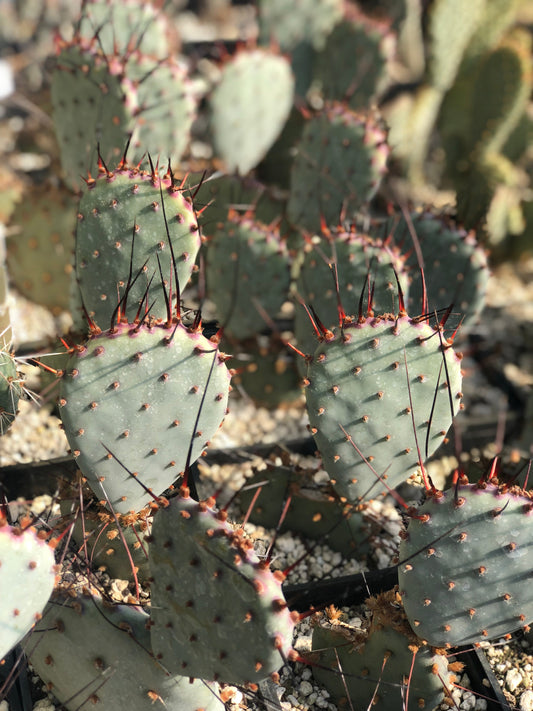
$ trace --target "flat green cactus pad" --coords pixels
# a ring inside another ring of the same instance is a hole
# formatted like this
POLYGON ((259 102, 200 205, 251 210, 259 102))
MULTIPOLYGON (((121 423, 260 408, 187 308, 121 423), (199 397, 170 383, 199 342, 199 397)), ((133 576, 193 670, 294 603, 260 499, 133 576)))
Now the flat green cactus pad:
POLYGON ((440 647, 467 645, 499 637, 525 627, 533 621, 533 589, 531 585, 531 563, 530 554, 533 537, 531 492, 524 492, 518 487, 499 486, 490 482, 477 485, 461 485, 456 488, 434 494, 417 510, 417 516, 410 521, 405 538, 400 545, 399 586, 407 616, 416 633, 430 644, 440 647))
POLYGON ((327 688, 335 702, 341 706, 351 707, 356 711, 365 711, 370 708, 380 711, 389 711, 402 708, 406 711, 418 711, 422 709, 434 709, 444 698, 446 689, 450 689, 455 678, 449 670, 447 657, 421 645, 409 628, 395 592, 392 591, 366 601, 373 613, 370 629, 356 628, 338 621, 331 622, 323 618, 317 620, 313 630, 312 645, 317 662, 313 667, 313 676, 327 688))
POLYGON ((2 592, 0 602, 0 663, 3 658, 41 618, 43 610, 52 592, 55 581, 55 563, 53 551, 46 541, 40 538, 33 528, 24 529, 7 525, 4 518, 0 516, 0 588, 2 592))
POLYGON ((272 574, 265 561, 260 561, 254 552, 252 542, 244 538, 242 529, 230 527, 223 513, 217 514, 213 508, 213 500, 199 503, 190 498, 185 489, 180 497, 171 499, 168 506, 159 510, 154 517, 149 555, 152 574, 152 617, 151 638, 155 654, 166 668, 177 673, 235 684, 257 683, 278 670, 291 653, 294 620, 286 605, 281 588, 282 574, 272 574))
POLYGON ((419 460, 418 449, 423 462, 442 443, 459 407, 461 383, 460 361, 451 348, 426 321, 416 322, 405 316, 387 316, 357 320, 336 331, 335 338, 319 345, 308 368, 306 395, 311 430, 320 451, 325 469, 334 482, 335 491, 352 503, 375 497, 398 485, 416 471, 419 460))
POLYGON ((259 163, 279 135, 290 113, 294 91, 294 81, 288 60, 267 49, 241 50, 223 66, 220 80, 210 99, 212 132, 215 149, 225 163, 228 171, 244 175, 259 163))
POLYGON ((288 214, 292 222, 311 232, 319 232, 323 222, 329 227, 337 227, 342 211, 348 220, 375 194, 385 172, 389 152, 384 129, 374 115, 355 113, 338 103, 326 106, 322 112, 310 118, 303 131, 292 170, 288 214))
POLYGON ((215 344, 196 331, 191 332, 180 324, 147 326, 122 324, 111 331, 95 336, 73 353, 61 383, 60 396, 61 414, 66 435, 80 467, 99 499, 106 503, 105 492, 112 507, 121 514, 139 510, 153 499, 141 483, 158 496, 183 473, 187 465, 199 457, 225 416, 229 389, 229 373, 215 344))
POLYGON ((68 594, 71 591, 59 591, 53 598, 38 629, 38 643, 30 643, 32 666, 62 704, 70 711, 76 711, 81 707, 95 707, 103 711, 118 709, 129 709, 137 711, 151 711, 159 705, 163 708, 187 711, 220 711, 223 705, 219 698, 217 685, 199 680, 191 681, 186 676, 172 675, 155 659, 150 647, 149 614, 139 606, 110 604, 96 596, 68 594))
POLYGON ((260 0, 259 7, 259 22, 260 36, 263 42, 270 42, 273 38, 284 51, 290 51, 303 42, 308 43, 318 49, 322 48, 327 37, 337 22, 341 19, 343 12, 343 0, 294 0, 289 4, 284 0, 260 0))
POLYGON ((143 300, 147 300, 146 308, 153 303, 150 313, 153 317, 165 319, 167 315, 165 291, 176 297, 176 273, 180 290, 184 289, 195 267, 195 261, 201 242, 195 211, 190 201, 174 183, 169 175, 163 176, 126 165, 111 173, 101 173, 97 179, 90 181, 80 201, 76 237, 76 275, 84 305, 88 313, 100 328, 108 328, 119 303, 128 289, 126 308, 122 302, 122 311, 131 321, 135 319, 143 300))

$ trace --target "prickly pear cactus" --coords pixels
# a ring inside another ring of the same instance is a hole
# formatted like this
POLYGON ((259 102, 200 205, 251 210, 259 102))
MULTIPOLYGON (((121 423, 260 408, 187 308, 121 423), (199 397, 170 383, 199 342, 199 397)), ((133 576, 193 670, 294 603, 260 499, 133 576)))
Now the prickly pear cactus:
POLYGON ((14 355, 10 350, 4 348, 0 348, 0 435, 5 434, 11 425, 17 414, 19 401, 24 392, 22 376, 18 373, 14 355))
POLYGON ((225 163, 228 171, 244 175, 259 163, 281 132, 292 107, 294 88, 294 82, 288 60, 269 49, 241 50, 224 65, 219 82, 215 88, 210 99, 212 133, 215 149, 225 163))
POLYGON ((54 124, 59 145, 64 178, 70 188, 76 189, 82 186, 81 175, 96 174, 98 167, 97 146, 105 162, 116 162, 130 142, 129 157, 133 162, 141 161, 147 152, 155 157, 160 155, 178 160, 187 146, 190 128, 195 114, 196 101, 184 67, 172 58, 159 61, 136 52, 105 55, 76 34, 70 43, 58 41, 58 58, 51 82, 51 92, 54 124))
POLYGON ((340 705, 346 704, 355 711, 365 711, 370 708, 380 711, 388 711, 393 708, 417 711, 422 708, 433 709, 443 700, 455 680, 445 655, 422 645, 409 627, 395 591, 391 591, 366 601, 372 613, 370 625, 362 629, 353 627, 336 619, 329 620, 323 617, 315 621, 312 642, 314 653, 313 676, 327 688, 335 702, 340 705), (404 702, 408 696, 408 705, 404 702))
POLYGON ((89 181, 79 205, 75 256, 76 274, 84 306, 91 317, 101 329, 109 327, 119 302, 127 292, 127 306, 123 302, 121 310, 133 322, 145 298, 147 308, 152 305, 150 314, 157 318, 166 318, 167 308, 164 291, 176 293, 174 264, 180 289, 185 287, 195 267, 195 261, 201 242, 195 211, 191 203, 174 183, 170 174, 160 177, 157 172, 148 172, 122 163, 113 173, 103 172, 96 178, 89 181))
POLYGON ((427 211, 410 215, 410 224, 402 217, 391 218, 386 224, 386 234, 392 234, 395 243, 401 245, 402 251, 408 255, 406 261, 409 272, 408 312, 413 315, 425 313, 444 312, 452 303, 456 326, 460 321, 463 328, 475 323, 484 308, 490 271, 485 250, 478 244, 474 232, 468 232, 448 218, 436 216, 427 211), (427 299, 427 308, 424 302, 424 292, 421 269, 423 268, 427 299), (416 238, 416 246, 410 232, 411 226, 416 238))
POLYGON ((504 635, 525 627, 533 620, 533 597, 529 554, 533 535, 532 519, 533 505, 531 493, 515 488, 490 482, 460 485, 444 492, 433 492, 410 522, 400 547, 399 586, 406 613, 413 628, 421 638, 436 646, 445 647, 475 643, 504 635))
POLYGON ((442 443, 459 407, 462 394, 460 360, 444 337, 426 322, 389 314, 383 316, 357 319, 336 332, 334 338, 319 344, 308 366, 306 396, 311 430, 320 452, 325 469, 334 482, 335 490, 350 502, 373 498, 406 480, 416 470, 420 457, 424 462, 442 443))
POLYGON ((168 23, 164 15, 156 11, 152 3, 142 3, 137 0, 124 0, 119 3, 106 0, 90 0, 84 4, 78 28, 78 32, 88 45, 98 46, 105 55, 112 55, 116 53, 123 55, 134 51, 162 60, 170 53, 168 39, 169 32, 168 23))
POLYGON ((0 603, 0 663, 3 658, 41 618, 43 610, 52 592, 55 583, 56 571, 53 551, 49 544, 30 525, 10 526, 0 515, 0 586, 2 593, 0 603))
POLYGON ((297 152, 291 175, 290 195, 287 209, 290 220, 311 232, 319 232, 323 222, 330 227, 337 226, 342 211, 349 220, 375 193, 386 170, 389 151, 384 128, 373 114, 354 113, 338 102, 325 106, 323 111, 311 117, 304 128, 297 152))
POLYGON ((228 350, 234 357, 232 364, 236 371, 232 381, 234 385, 243 389, 247 396, 253 400, 258 406, 270 408, 282 407, 298 401, 302 396, 301 378, 298 373, 294 355, 281 339, 273 334, 267 335, 261 334, 253 338, 248 339, 239 346, 233 344, 228 350))
POLYGON ((258 471, 246 481, 246 486, 237 499, 244 513, 246 514, 260 486, 261 490, 250 512, 248 519, 251 523, 273 529, 279 528, 280 533, 289 530, 313 540, 318 540, 347 556, 363 556, 369 549, 368 540, 375 531, 371 518, 367 518, 362 507, 355 508, 349 505, 341 503, 329 485, 317 485, 312 477, 315 472, 296 467, 278 466, 267 464, 266 468, 258 471), (285 517, 280 527, 280 517, 289 498, 290 502, 285 517))
POLYGON ((213 500, 198 503, 190 498, 183 488, 180 497, 171 499, 168 506, 159 510, 154 518, 149 554, 153 581, 151 585, 152 603, 151 637, 154 654, 170 672, 235 684, 255 684, 277 671, 292 652, 293 615, 288 610, 281 588, 282 576, 270 572, 267 561, 260 561, 254 552, 252 543, 244 537, 242 529, 230 527, 224 512, 215 512, 213 500))
POLYGON ((69 594, 73 591, 61 590, 53 598, 37 631, 37 644, 32 637, 28 642, 31 664, 55 696, 69 711, 73 711, 88 703, 95 704, 103 711, 125 708, 141 711, 152 711, 156 703, 164 708, 188 711, 219 711, 221 707, 217 686, 200 680, 192 682, 185 676, 169 674, 151 652, 149 630, 150 618, 146 611, 137 606, 109 604, 97 596, 69 594))
POLYGON ((337 24, 328 37, 324 49, 316 56, 314 70, 315 79, 319 82, 325 99, 329 101, 346 101, 352 109, 363 109, 369 106, 384 86, 386 79, 386 64, 394 47, 394 36, 381 24, 372 22, 362 15, 354 19, 347 19, 337 24))
POLYGON ((273 38, 284 51, 290 51, 302 42, 306 42, 318 49, 322 48, 327 37, 337 22, 342 18, 343 10, 342 0, 295 0, 289 7, 284 0, 260 0, 259 7, 259 20, 260 36, 264 42, 270 42, 273 38))
MULTIPOLYGON (((330 330, 339 325, 338 299, 346 312, 352 312, 357 309, 362 294, 364 311, 369 307, 377 314, 395 312, 398 306, 398 290, 395 273, 399 280, 406 299, 409 288, 404 256, 392 244, 388 244, 386 239, 372 239, 367 235, 354 230, 347 232, 340 227, 321 236, 316 236, 304 246, 302 259, 295 290, 307 307, 312 307, 323 325, 330 330), (336 267, 338 283, 338 295, 334 276, 334 267, 336 267), (368 294, 373 288, 373 300, 368 294)), ((316 347, 316 336, 307 311, 299 304, 295 311, 295 335, 300 349, 306 354, 312 354, 316 347)), ((305 365, 302 360, 298 364, 301 373, 305 375, 305 365)))
POLYGON ((210 299, 215 303, 220 324, 228 335, 240 339, 252 336, 262 331, 277 314, 288 297, 290 278, 288 254, 277 228, 257 223, 248 217, 240 217, 231 212, 226 222, 212 235, 207 246, 206 267, 207 290, 210 299))
POLYGON ((199 456, 222 421, 226 413, 230 376, 216 345, 198 332, 176 323, 168 325, 120 324, 113 329, 90 337, 86 345, 74 350, 61 383, 59 404, 66 436, 80 468, 99 500, 121 513, 138 511, 153 500, 148 490, 158 497, 199 456))
POLYGON ((56 313, 69 308, 69 293, 73 267, 74 235, 78 198, 64 188, 47 185, 33 188, 29 196, 31 203, 30 210, 26 200, 18 204, 13 213, 11 220, 13 231, 6 244, 8 270, 13 283, 24 296, 49 308, 56 313))

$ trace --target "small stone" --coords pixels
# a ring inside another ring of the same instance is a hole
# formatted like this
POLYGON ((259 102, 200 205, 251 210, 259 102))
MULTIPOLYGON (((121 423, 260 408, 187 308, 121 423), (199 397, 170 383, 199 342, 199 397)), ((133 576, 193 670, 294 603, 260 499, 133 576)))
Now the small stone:
POLYGON ((533 711, 533 690, 528 689, 521 694, 519 701, 519 707, 520 711, 533 711))
POLYGON ((512 668, 506 673, 505 680, 505 684, 512 694, 522 682, 522 675, 518 669, 512 668))
POLYGON ((313 692, 313 688, 312 684, 308 681, 305 680, 301 682, 299 689, 300 693, 304 696, 307 697, 313 692))
POLYGON ((476 707, 476 699, 473 694, 469 693, 470 692, 465 692, 462 699, 460 706, 461 711, 473 711, 476 707))

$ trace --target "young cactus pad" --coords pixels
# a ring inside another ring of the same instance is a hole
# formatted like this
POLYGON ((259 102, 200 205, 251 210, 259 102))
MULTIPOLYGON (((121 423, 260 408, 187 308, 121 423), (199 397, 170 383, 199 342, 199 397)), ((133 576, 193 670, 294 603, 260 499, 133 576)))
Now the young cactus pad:
POLYGON ((0 590, 2 591, 0 599, 0 662, 4 657, 40 619, 43 610, 53 590, 56 575, 53 550, 47 542, 39 537, 33 528, 22 528, 8 525, 4 518, 0 517, 0 590))
POLYGON ((530 493, 515 487, 499 486, 490 482, 466 485, 431 495, 410 522, 405 537, 400 546, 399 585, 406 613, 417 635, 438 647, 468 645, 501 636, 527 626, 533 619, 533 589, 531 585, 531 547, 533 539, 533 503, 530 493))
POLYGON ((237 172, 243 176, 259 163, 281 132, 292 106, 294 89, 294 81, 288 60, 284 57, 265 49, 240 51, 224 65, 219 83, 213 92, 210 101, 212 115, 211 120, 215 149, 225 162, 228 172, 237 172))
POLYGON ((120 513, 137 511, 152 500, 139 482, 159 496, 202 453, 212 435, 216 432, 226 413, 230 376, 216 345, 197 331, 188 329, 180 324, 162 325, 121 324, 110 331, 90 337, 86 345, 73 351, 61 383, 60 406, 65 432, 80 468, 99 499, 106 503, 104 491, 112 507, 120 513))
POLYGON ((191 684, 187 676, 169 675, 166 669, 155 659, 150 650, 149 616, 141 607, 106 604, 101 598, 84 595, 70 595, 68 591, 59 591, 53 598, 47 608, 34 645, 30 639, 28 648, 31 664, 58 700, 70 711, 96 706, 99 711, 113 711, 119 709, 150 711, 157 707, 180 711, 220 711, 223 707, 217 692, 217 686, 198 680, 191 684))
POLYGON ((128 289, 126 316, 133 321, 145 297, 149 306, 155 301, 149 314, 158 318, 166 318, 165 289, 175 291, 174 263, 180 288, 184 288, 192 273, 201 241, 195 212, 191 202, 174 183, 170 174, 160 178, 157 172, 149 172, 122 164, 115 172, 101 172, 97 179, 88 180, 87 188, 80 201, 76 237, 76 273, 84 305, 93 320, 102 328, 109 327, 119 300, 128 289), (150 283, 148 297, 145 292, 150 283), (167 286, 162 283, 161 274, 167 286))
POLYGON ((235 529, 226 522, 224 513, 213 510, 213 500, 198 503, 189 497, 187 490, 182 489, 182 496, 170 500, 168 507, 160 509, 154 517, 149 555, 152 574, 152 618, 151 637, 154 654, 170 672, 235 684, 257 683, 278 670, 292 650, 293 616, 288 610, 281 588, 282 576, 270 571, 267 563, 259 560, 250 541, 244 538, 242 529, 235 529))
POLYGON ((460 361, 442 334, 425 322, 390 314, 355 321, 338 330, 334 338, 319 345, 308 367, 306 397, 311 430, 319 449, 325 469, 333 480, 336 491, 351 502, 376 496, 398 486, 416 470, 420 458, 425 461, 443 441, 454 416, 459 409, 461 381, 460 361))

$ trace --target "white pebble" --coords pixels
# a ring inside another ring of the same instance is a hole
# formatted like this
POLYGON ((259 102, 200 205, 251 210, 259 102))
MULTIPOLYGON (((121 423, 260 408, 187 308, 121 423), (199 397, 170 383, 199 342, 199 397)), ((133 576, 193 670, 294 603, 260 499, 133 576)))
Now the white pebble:
POLYGON ((300 685, 299 690, 302 695, 306 697, 310 695, 313 691, 313 687, 311 683, 305 680, 300 683, 300 685))
POLYGON ((513 693, 522 682, 523 678, 519 670, 515 668, 511 668, 506 674, 505 679, 505 683, 508 689, 513 693))
POLYGON ((312 676, 312 672, 310 668, 306 668, 302 670, 301 676, 303 680, 309 680, 312 676))
POLYGON ((519 705, 520 711, 533 711, 533 691, 529 689, 521 694, 519 701, 519 705))
POLYGON ((473 694, 469 692, 465 692, 460 706, 461 711, 473 711, 476 706, 476 699, 473 694))
POLYGON ((4 99, 11 95, 15 89, 14 77, 12 67, 7 60, 2 59, 0 62, 0 100, 4 99))

